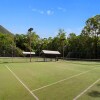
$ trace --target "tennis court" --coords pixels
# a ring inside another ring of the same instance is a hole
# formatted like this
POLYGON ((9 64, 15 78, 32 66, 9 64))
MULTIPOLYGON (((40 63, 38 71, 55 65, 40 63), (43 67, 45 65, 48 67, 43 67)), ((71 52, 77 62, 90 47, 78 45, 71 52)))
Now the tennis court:
POLYGON ((0 100, 100 100, 100 64, 99 62, 95 62, 75 61, 59 61, 57 62, 43 62, 21 63, 1 63, 0 66, 0 100))

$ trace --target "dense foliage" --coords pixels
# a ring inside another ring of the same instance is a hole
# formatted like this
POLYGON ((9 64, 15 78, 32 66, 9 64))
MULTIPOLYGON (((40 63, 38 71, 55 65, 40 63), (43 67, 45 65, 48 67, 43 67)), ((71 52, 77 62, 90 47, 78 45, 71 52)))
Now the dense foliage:
POLYGON ((85 26, 79 36, 74 33, 70 33, 68 37, 66 37, 66 32, 62 29, 61 28, 58 32, 58 35, 53 38, 52 37, 46 38, 40 38, 37 34, 32 28, 32 30, 28 30, 28 33, 26 34, 18 34, 14 35, 10 34, 6 34, 0 33, 0 56, 23 56, 22 53, 22 51, 30 51, 30 48, 31 50, 31 51, 35 51, 37 55, 37 57, 40 53, 40 51, 44 49, 49 50, 57 50, 61 52, 62 56, 64 56, 68 58, 100 58, 100 15, 97 15, 93 17, 88 19, 85 26), (31 49, 30 47, 30 42, 31 43, 31 49))

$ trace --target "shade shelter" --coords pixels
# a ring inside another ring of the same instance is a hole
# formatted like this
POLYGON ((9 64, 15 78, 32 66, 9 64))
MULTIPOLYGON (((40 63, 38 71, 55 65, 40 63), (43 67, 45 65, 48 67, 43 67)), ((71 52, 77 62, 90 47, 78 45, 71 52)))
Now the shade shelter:
POLYGON ((34 54, 35 56, 35 52, 22 52, 26 57, 30 57, 30 61, 31 63, 31 59, 34 54))
POLYGON ((42 50, 41 53, 41 55, 44 59, 44 61, 47 61, 47 58, 50 58, 50 61, 52 61, 52 57, 53 59, 54 57, 57 62, 59 56, 60 56, 61 53, 58 51, 45 50, 42 50))

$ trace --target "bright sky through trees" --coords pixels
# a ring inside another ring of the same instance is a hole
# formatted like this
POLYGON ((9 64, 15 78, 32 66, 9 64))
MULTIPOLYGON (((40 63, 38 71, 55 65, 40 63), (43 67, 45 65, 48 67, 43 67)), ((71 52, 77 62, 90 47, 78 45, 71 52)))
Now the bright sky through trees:
POLYGON ((85 21, 89 18, 98 14, 100 14, 100 0, 0 0, 0 24, 2 25, 10 31, 14 33, 22 33, 26 34, 28 29, 31 27, 33 27, 37 34, 41 37, 49 37, 49 36, 53 37, 58 34, 57 33, 60 28, 64 29, 67 33, 68 34, 71 32, 75 32, 76 34, 80 34, 80 32, 85 25, 85 21))

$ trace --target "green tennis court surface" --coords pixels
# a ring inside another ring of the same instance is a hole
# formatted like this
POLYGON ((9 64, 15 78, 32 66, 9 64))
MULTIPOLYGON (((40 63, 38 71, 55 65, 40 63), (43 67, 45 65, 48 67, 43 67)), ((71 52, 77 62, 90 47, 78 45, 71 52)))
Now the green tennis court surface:
POLYGON ((100 100, 100 63, 98 62, 89 62, 69 61, 59 61, 57 62, 42 62, 22 63, 1 63, 0 66, 0 100, 100 100))

